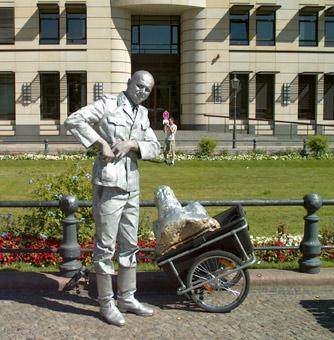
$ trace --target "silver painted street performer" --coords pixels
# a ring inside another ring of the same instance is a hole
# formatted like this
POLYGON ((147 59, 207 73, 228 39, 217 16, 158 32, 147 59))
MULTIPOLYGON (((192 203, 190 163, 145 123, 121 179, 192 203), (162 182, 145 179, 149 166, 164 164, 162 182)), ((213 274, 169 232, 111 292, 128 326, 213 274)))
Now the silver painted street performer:
POLYGON ((153 310, 140 303, 134 296, 136 289, 136 271, 137 235, 139 219, 139 174, 137 160, 142 159, 146 160, 155 158, 160 153, 160 145, 150 125, 147 109, 139 104, 147 99, 154 85, 154 79, 148 71, 136 71, 128 81, 127 89, 117 96, 105 95, 99 100, 71 114, 65 121, 65 127, 87 148, 96 143, 100 148, 94 164, 92 180, 93 186, 93 215, 96 226, 96 236, 94 252, 94 266, 96 274, 100 312, 107 322, 119 326, 125 325, 125 321, 121 312, 129 312, 144 316, 153 316, 153 310), (119 254, 118 259, 119 267, 117 279, 117 307, 114 297, 111 276, 115 272, 112 258, 115 252, 117 240, 119 254))

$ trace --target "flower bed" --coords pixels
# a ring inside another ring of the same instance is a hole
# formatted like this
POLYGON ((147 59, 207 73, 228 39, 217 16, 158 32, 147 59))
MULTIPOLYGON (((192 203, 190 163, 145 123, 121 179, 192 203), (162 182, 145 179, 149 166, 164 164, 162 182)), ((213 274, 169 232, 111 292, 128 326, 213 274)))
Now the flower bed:
MULTIPOLYGON (((283 247, 299 247, 303 237, 302 235, 291 235, 283 233, 279 233, 271 237, 257 237, 255 238, 251 236, 251 240, 254 247, 282 247, 282 249, 274 250, 262 250, 256 251, 257 262, 258 264, 262 262, 275 263, 293 262, 301 258, 301 254, 299 250, 291 249, 283 249, 283 247)), ((320 258, 326 260, 334 261, 334 249, 323 249, 320 258)), ((334 245, 334 239, 329 239, 323 236, 324 235, 319 235, 319 240, 322 245, 334 245)))
MULTIPOLYGON (((61 263, 62 259, 58 252, 62 240, 52 238, 47 240, 42 234, 39 238, 27 237, 23 238, 12 234, 13 233, 3 233, 0 237, 0 248, 13 249, 23 249, 35 250, 50 249, 51 253, 22 253, 18 252, 12 253, 0 253, 0 267, 17 262, 27 263, 39 267, 46 267, 50 265, 56 265, 61 263)), ((153 262, 155 257, 146 250, 155 248, 156 244, 155 240, 141 240, 137 243, 140 249, 138 253, 138 263, 144 263, 153 262)), ((80 261, 85 265, 92 265, 93 254, 92 251, 81 252, 80 261)), ((86 242, 79 245, 83 249, 93 249, 94 245, 93 240, 90 242, 86 242)))
MULTIPOLYGON (((60 264, 62 260, 58 252, 61 240, 57 239, 47 239, 42 236, 39 238, 24 238, 8 233, 3 233, 0 237, 0 248, 18 249, 23 248, 35 250, 44 249, 53 249, 52 253, 0 253, 0 267, 17 262, 24 262, 39 267, 46 267, 50 265, 55 265, 60 264)), ((289 246, 299 246, 302 239, 302 235, 296 235, 278 234, 272 237, 251 237, 252 242, 255 247, 268 246, 274 246, 278 247, 289 246)), ((265 250, 256 252, 257 262, 279 263, 295 261, 301 257, 300 251, 279 249, 277 250, 265 250)), ((154 262, 154 255, 152 252, 157 244, 152 238, 151 240, 141 240, 137 243, 140 249, 138 253, 138 263, 147 263, 154 262)), ((84 265, 88 265, 92 264, 93 252, 82 252, 80 258, 84 265)), ((321 255, 321 259, 334 261, 334 249, 329 250, 327 249, 322 251, 321 255)), ((93 241, 80 244, 82 249, 93 249, 93 241)), ((332 244, 334 242, 324 241, 324 244, 332 244)))
MULTIPOLYGON (((305 159, 301 152, 281 152, 283 151, 276 152, 264 151, 232 152, 228 152, 226 151, 221 153, 217 153, 210 156, 206 156, 190 153, 176 153, 176 159, 180 161, 183 160, 194 160, 219 161, 224 160, 228 161, 239 160, 245 161, 260 160, 298 160, 305 159)), ((26 153, 0 154, 0 160, 51 160, 55 161, 60 160, 85 160, 95 158, 94 154, 81 152, 77 153, 64 153, 54 154, 32 153, 26 153)), ((310 159, 314 158, 321 159, 334 159, 334 154, 331 152, 327 152, 316 156, 308 155, 310 159)), ((162 153, 157 158, 162 161, 165 159, 162 153)))
MULTIPOLYGON (((59 248, 60 244, 60 240, 55 239, 31 238, 32 237, 24 238, 8 233, 3 233, 0 238, 0 248, 17 249, 24 248, 33 250, 37 250, 46 248, 51 249, 55 251, 59 248)), ((55 252, 49 253, 0 253, 0 266, 5 266, 12 263, 18 262, 22 262, 31 264, 38 267, 44 267, 50 265, 55 265, 61 263, 61 258, 59 254, 55 252)))

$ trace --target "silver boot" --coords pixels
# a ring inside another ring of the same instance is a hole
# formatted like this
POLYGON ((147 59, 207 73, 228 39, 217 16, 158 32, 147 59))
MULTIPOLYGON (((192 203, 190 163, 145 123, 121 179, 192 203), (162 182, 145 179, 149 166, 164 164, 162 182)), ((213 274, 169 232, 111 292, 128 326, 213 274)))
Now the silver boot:
POLYGON ((112 283, 111 276, 109 275, 96 274, 96 278, 98 294, 98 299, 100 306, 100 313, 109 324, 112 324, 117 326, 121 326, 125 325, 125 320, 123 316, 118 309, 115 304, 113 297, 112 283))
POLYGON ((120 266, 117 278, 117 285, 118 289, 117 300, 118 300, 117 305, 121 312, 128 312, 133 313, 137 315, 144 316, 152 316, 154 310, 140 303, 134 296, 136 289, 136 268, 128 268, 120 266))

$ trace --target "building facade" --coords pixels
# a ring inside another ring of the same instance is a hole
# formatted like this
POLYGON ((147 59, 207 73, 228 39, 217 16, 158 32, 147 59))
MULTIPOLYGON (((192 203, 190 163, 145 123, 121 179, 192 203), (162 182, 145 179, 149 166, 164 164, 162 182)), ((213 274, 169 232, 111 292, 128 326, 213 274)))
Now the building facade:
POLYGON ((54 0, 0 0, 0 140, 7 142, 50 140, 61 142, 74 140, 64 129, 63 122, 70 113, 108 93, 117 94, 126 88, 127 81, 134 71, 144 69, 150 71, 156 79, 156 86, 146 103, 153 128, 162 129, 162 114, 166 109, 176 118, 181 129, 195 130, 230 131, 236 126, 239 132, 264 135, 278 135, 334 134, 334 0, 161 0, 54 0))

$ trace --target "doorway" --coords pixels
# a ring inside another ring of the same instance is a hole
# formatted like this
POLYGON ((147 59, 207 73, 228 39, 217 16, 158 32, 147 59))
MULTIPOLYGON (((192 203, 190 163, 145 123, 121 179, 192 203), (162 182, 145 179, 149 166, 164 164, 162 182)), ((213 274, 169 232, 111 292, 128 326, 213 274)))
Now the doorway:
POLYGON ((275 79, 275 74, 262 74, 258 73, 256 76, 256 119, 274 120, 274 101, 275 79))
POLYGON ((162 126, 162 121, 163 111, 167 111, 171 113, 171 86, 156 85, 153 89, 151 94, 144 104, 148 108, 150 123, 153 128, 158 128, 162 126))
POLYGON ((132 16, 132 52, 131 56, 132 68, 132 74, 138 70, 145 70, 151 73, 155 80, 155 85, 149 98, 142 104, 148 109, 149 113, 150 122, 153 129, 162 129, 162 115, 164 111, 168 111, 172 117, 174 117, 178 125, 180 121, 180 67, 179 36, 180 18, 177 16, 132 16))

